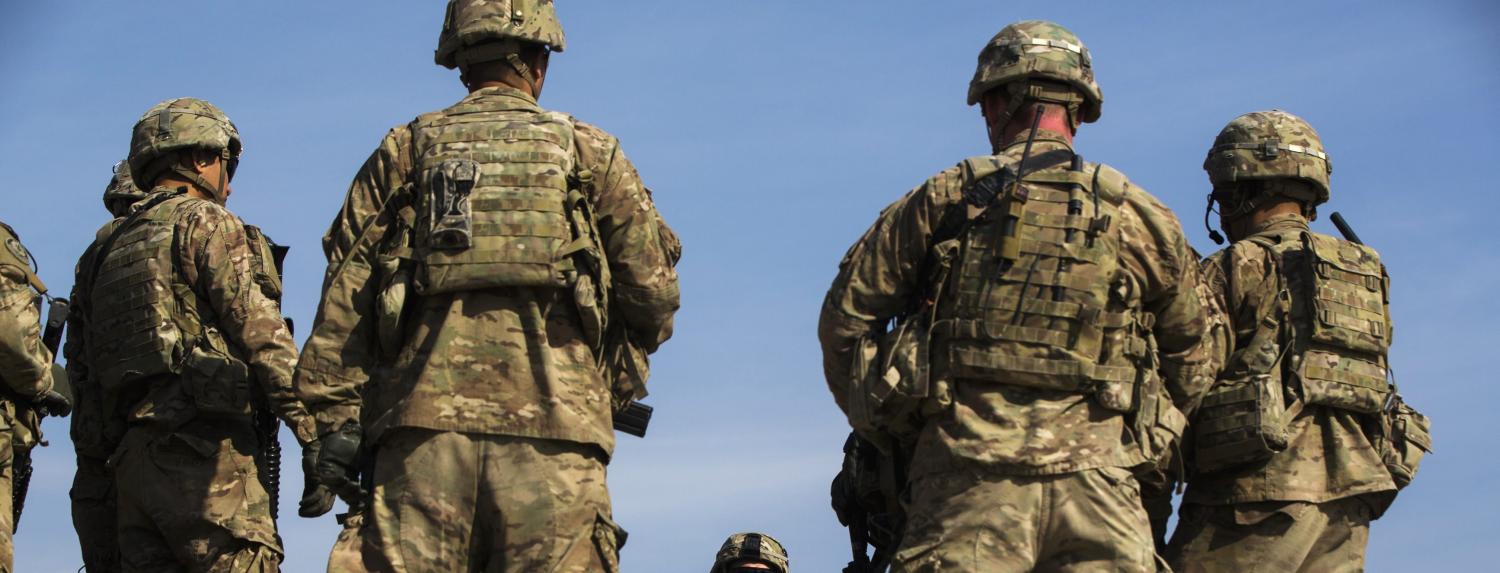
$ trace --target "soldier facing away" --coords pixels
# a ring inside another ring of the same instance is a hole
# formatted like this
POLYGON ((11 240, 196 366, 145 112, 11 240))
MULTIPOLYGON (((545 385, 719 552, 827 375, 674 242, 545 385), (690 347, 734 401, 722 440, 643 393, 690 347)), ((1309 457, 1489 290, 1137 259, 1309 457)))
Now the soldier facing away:
POLYGON ((202 100, 181 97, 154 105, 135 125, 128 164, 133 180, 151 191, 103 229, 79 262, 75 284, 77 318, 70 333, 70 369, 97 394, 98 425, 85 430, 88 453, 110 451, 118 514, 118 536, 123 571, 276 572, 283 554, 256 457, 264 446, 253 421, 256 410, 267 407, 286 422, 301 444, 315 438, 313 421, 291 391, 296 351, 277 304, 281 288, 265 237, 224 208, 242 145, 237 130, 220 109, 202 100))
POLYGON ((0 573, 9 573, 13 570, 14 550, 12 543, 16 512, 12 502, 19 471, 29 471, 21 462, 41 440, 40 419, 42 414, 66 415, 70 406, 66 398, 52 389, 58 372, 52 367, 53 353, 42 343, 39 302, 48 289, 34 271, 31 255, 12 228, 0 222, 0 306, 0 408, 0 468, 0 573))
POLYGON ((1388 381, 1386 359, 1391 337, 1387 274, 1373 248, 1310 231, 1309 223, 1329 198, 1331 165, 1317 133, 1302 119, 1280 110, 1248 113, 1231 121, 1219 134, 1204 163, 1213 187, 1209 205, 1220 204, 1220 222, 1234 243, 1203 261, 1204 274, 1212 293, 1227 312, 1232 338, 1224 370, 1193 422, 1190 474, 1179 523, 1167 552, 1175 570, 1193 572, 1266 570, 1316 572, 1362 570, 1369 523, 1390 505, 1397 489, 1408 484, 1424 451, 1430 448, 1427 419, 1404 404, 1388 381))
POLYGON ((789 556, 784 546, 774 538, 767 534, 750 532, 731 535, 722 545, 715 557, 715 562, 709 573, 789 573, 789 556))
MULTIPOLYGON (((70 493, 73 523, 80 543, 85 570, 89 573, 110 573, 121 571, 118 537, 114 479, 106 463, 117 445, 123 429, 103 412, 102 389, 84 374, 82 336, 70 336, 64 349, 74 396, 75 408, 70 420, 70 434, 77 459, 77 467, 70 493), (111 429, 106 429, 110 423, 117 424, 111 429)), ((103 196, 104 206, 116 222, 128 215, 130 207, 147 195, 133 184, 127 161, 122 161, 116 164, 103 196)), ((94 242, 101 243, 118 223, 112 222, 102 227, 94 242)), ((83 328, 76 312, 70 319, 74 331, 83 328)), ((72 298, 77 301, 80 294, 75 287, 72 298)))
MULTIPOLYGON (((639 395, 640 388, 621 388, 601 366, 610 332, 622 333, 642 359, 669 337, 679 298, 674 264, 680 249, 616 138, 595 127, 538 105, 551 53, 564 50, 564 37, 551 2, 452 0, 434 59, 446 68, 458 68, 469 94, 452 106, 393 129, 359 171, 323 242, 329 263, 321 306, 298 368, 298 390, 313 410, 322 439, 304 454, 322 482, 363 508, 349 517, 330 559, 329 571, 615 571, 625 532, 612 522, 605 467, 613 450, 612 407, 639 395)), ((332 499, 315 489, 304 501, 303 516, 327 512, 332 499)))
POLYGON ((1026 21, 1007 26, 982 49, 967 101, 980 105, 995 153, 965 160, 933 177, 890 206, 846 255, 824 303, 819 326, 827 383, 855 430, 893 456, 909 460, 902 483, 909 493, 905 530, 892 563, 895 572, 970 571, 1156 571, 1157 565, 1136 474, 1153 470, 1185 427, 1185 420, 1211 382, 1214 369, 1207 334, 1214 319, 1202 305, 1196 256, 1187 245, 1177 219, 1163 204, 1110 166, 1083 161, 1071 144, 1079 124, 1099 119, 1102 101, 1089 52, 1073 33, 1052 22, 1026 21))

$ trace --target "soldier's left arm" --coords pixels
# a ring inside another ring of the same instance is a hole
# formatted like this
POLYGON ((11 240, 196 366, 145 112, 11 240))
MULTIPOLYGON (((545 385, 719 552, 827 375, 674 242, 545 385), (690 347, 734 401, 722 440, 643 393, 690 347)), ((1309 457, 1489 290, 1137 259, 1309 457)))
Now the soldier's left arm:
POLYGON ((583 167, 590 169, 596 178, 596 217, 611 275, 614 305, 619 309, 635 341, 652 352, 672 335, 674 313, 680 306, 679 285, 670 252, 672 239, 636 169, 621 150, 617 140, 599 129, 580 122, 577 131, 583 167))
POLYGON ((311 417, 293 392, 292 375, 297 359, 296 348, 276 302, 267 296, 255 279, 254 255, 242 222, 222 207, 204 201, 187 216, 182 233, 185 245, 180 254, 187 281, 217 315, 217 325, 227 341, 241 350, 254 379, 275 412, 286 423, 301 444, 316 438, 311 417))
POLYGON ((1176 407, 1190 417, 1212 385, 1222 362, 1219 339, 1225 334, 1224 319, 1218 305, 1212 304, 1200 273, 1198 257, 1188 244, 1177 218, 1165 205, 1142 189, 1136 188, 1126 194, 1126 204, 1122 212, 1122 244, 1124 248, 1124 263, 1141 283, 1143 308, 1155 315, 1154 335, 1157 341, 1162 377, 1176 407))
POLYGON ((818 335, 822 349, 826 382, 839 407, 847 413, 846 398, 855 348, 859 341, 908 308, 922 287, 922 264, 930 249, 934 233, 948 209, 961 200, 962 174, 960 167, 954 167, 935 176, 883 210, 875 222, 847 252, 840 264, 839 272, 825 297, 819 320, 818 335))
POLYGON ((0 264, 0 376, 9 390, 24 398, 34 399, 51 389, 51 354, 40 342, 40 311, 36 302, 36 294, 27 282, 27 272, 8 262, 0 264))

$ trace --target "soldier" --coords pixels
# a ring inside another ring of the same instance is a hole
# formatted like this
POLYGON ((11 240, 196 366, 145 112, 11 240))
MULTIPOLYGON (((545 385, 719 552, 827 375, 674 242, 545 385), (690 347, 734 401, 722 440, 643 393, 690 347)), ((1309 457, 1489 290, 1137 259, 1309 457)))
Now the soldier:
POLYGON ((1316 131, 1302 119, 1279 110, 1249 113, 1232 120, 1218 135, 1203 164, 1213 186, 1208 205, 1220 204, 1220 221, 1233 244, 1203 261, 1204 275, 1212 293, 1227 312, 1232 337, 1226 367, 1193 423, 1192 469, 1180 518, 1168 552, 1175 569, 1192 572, 1267 570, 1294 572, 1361 570, 1370 521, 1380 515, 1409 480, 1423 451, 1430 448, 1426 419, 1404 404, 1387 381, 1386 354, 1392 335, 1385 270, 1373 248, 1308 230, 1319 206, 1329 200, 1331 165, 1316 131))
POLYGON ((67 415, 70 405, 65 397, 52 389, 58 374, 52 366, 53 352, 42 343, 39 302, 48 290, 34 271, 32 257, 10 226, 0 223, 0 286, 0 380, 4 383, 0 390, 0 470, 0 573, 10 573, 13 567, 14 555, 12 536, 18 511, 13 502, 23 501, 12 497, 30 472, 29 460, 30 450, 40 442, 40 415, 67 415))
MULTIPOLYGON (((106 424, 109 420, 103 413, 100 390, 86 374, 80 336, 69 336, 64 349, 74 396, 75 410, 71 418, 70 434, 78 463, 70 494, 73 522, 80 543, 85 571, 92 573, 113 573, 121 570, 116 522, 117 516, 113 476, 107 467, 107 460, 117 446, 122 427, 117 426, 107 431, 106 424)), ((117 220, 128 215, 129 207, 147 195, 133 184, 127 162, 121 161, 115 165, 111 179, 104 192, 103 201, 108 212, 117 220)), ((116 223, 104 225, 96 236, 96 242, 103 242, 116 223)), ((70 317, 71 327, 76 332, 83 328, 76 312, 70 317)), ((77 301, 80 294, 75 287, 72 297, 77 301)))
MULTIPOLYGON (((651 197, 614 137, 591 125, 538 106, 551 53, 566 47, 551 1, 451 0, 435 56, 437 64, 457 69, 470 94, 452 106, 391 130, 357 175, 323 242, 329 263, 321 306, 298 368, 298 389, 317 419, 321 440, 305 453, 322 480, 346 496, 359 496, 361 478, 369 487, 364 511, 350 515, 330 560, 330 571, 615 571, 624 533, 612 521, 604 468, 613 450, 611 407, 639 396, 639 388, 623 388, 599 363, 612 357, 611 331, 634 343, 633 358, 641 359, 669 337, 679 298, 674 265, 680 246, 658 216, 651 197)), ((303 504, 303 516, 328 511, 329 499, 313 495, 303 504)))
POLYGON ((723 544, 717 553, 715 562, 709 573, 789 573, 789 558, 785 547, 778 541, 769 535, 750 532, 731 535, 723 544))
POLYGON ((114 448, 111 461, 118 511, 118 537, 123 571, 260 572, 277 570, 282 551, 256 459, 264 445, 255 430, 254 411, 268 407, 286 422, 300 443, 315 438, 313 421, 292 393, 291 379, 297 353, 276 302, 281 290, 264 235, 224 209, 241 148, 238 131, 221 110, 202 100, 182 98, 163 101, 147 111, 135 125, 128 164, 133 180, 152 190, 100 233, 79 263, 75 291, 80 309, 69 340, 79 362, 73 374, 98 393, 99 423, 86 433, 85 447, 114 448))
POLYGON ((995 154, 970 158, 932 178, 890 206, 845 257, 823 306, 819 329, 828 384, 854 429, 906 464, 907 523, 893 562, 895 572, 1073 570, 1156 571, 1153 543, 1134 472, 1151 471, 1178 437, 1190 412, 1213 378, 1207 334, 1212 318, 1201 303, 1196 259, 1171 211, 1108 165, 1085 162, 1072 149, 1078 125, 1099 119, 1102 100, 1089 52, 1073 33, 1052 22, 1024 21, 1007 26, 982 49, 967 101, 981 106, 995 154))

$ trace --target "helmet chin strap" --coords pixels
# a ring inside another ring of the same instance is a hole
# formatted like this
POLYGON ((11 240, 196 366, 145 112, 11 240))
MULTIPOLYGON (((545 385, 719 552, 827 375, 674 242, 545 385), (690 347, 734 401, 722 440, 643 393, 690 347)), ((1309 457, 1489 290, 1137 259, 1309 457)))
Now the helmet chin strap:
POLYGON ((225 204, 223 191, 227 186, 227 173, 225 169, 220 169, 219 181, 217 185, 210 183, 196 172, 178 165, 173 165, 169 170, 175 174, 191 182, 202 191, 207 194, 217 203, 221 205, 225 204))

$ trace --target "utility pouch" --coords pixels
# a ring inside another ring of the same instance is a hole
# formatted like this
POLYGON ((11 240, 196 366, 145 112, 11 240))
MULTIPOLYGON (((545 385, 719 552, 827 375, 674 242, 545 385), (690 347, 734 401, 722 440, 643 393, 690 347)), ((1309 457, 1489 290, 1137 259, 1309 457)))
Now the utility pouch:
POLYGON ((1194 463, 1200 473, 1211 473, 1236 466, 1261 461, 1288 448, 1287 428, 1288 418, 1283 386, 1277 378, 1268 374, 1258 374, 1242 380, 1221 380, 1204 398, 1193 424, 1194 440, 1194 463))
POLYGON ((469 197, 479 179, 480 169, 478 162, 467 159, 449 159, 442 162, 432 173, 428 188, 431 194, 429 201, 429 235, 426 242, 432 249, 449 250, 463 250, 471 246, 473 218, 469 197))
POLYGON ((1398 489, 1406 487, 1413 479, 1425 454, 1432 451, 1432 444, 1430 432, 1430 419, 1405 403, 1399 396, 1395 400, 1394 408, 1388 413, 1389 430, 1383 454, 1384 462, 1398 489))
POLYGON ((250 375, 248 367, 245 363, 210 344, 195 344, 184 360, 181 369, 181 379, 185 393, 191 397, 198 412, 202 414, 239 417, 252 414, 249 384, 250 375))
POLYGON ((852 372, 849 405, 849 415, 851 426, 865 435, 879 434, 908 435, 921 429, 920 417, 925 400, 931 395, 929 360, 929 322, 926 314, 922 313, 904 320, 888 333, 862 338, 857 344, 852 372))
POLYGON ((382 354, 387 357, 394 357, 400 352, 403 332, 402 319, 411 286, 411 275, 408 265, 404 265, 401 258, 390 255, 379 255, 377 263, 381 286, 377 302, 376 330, 382 354))

